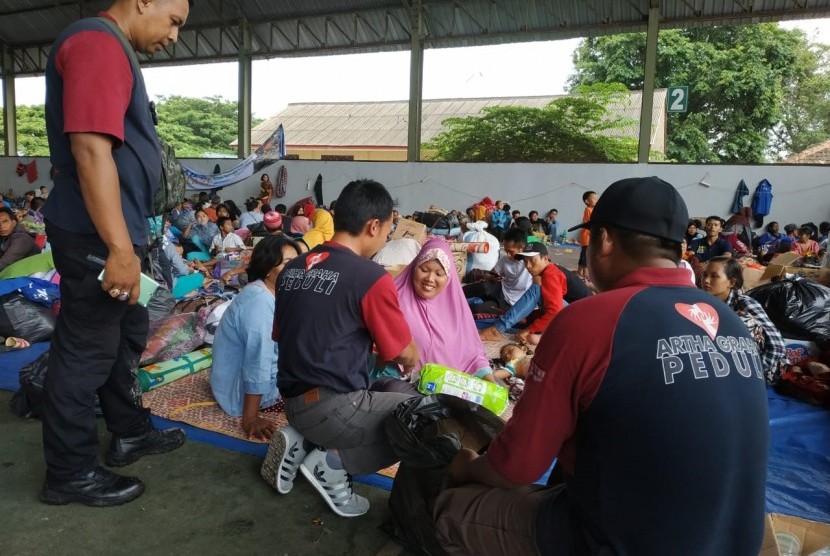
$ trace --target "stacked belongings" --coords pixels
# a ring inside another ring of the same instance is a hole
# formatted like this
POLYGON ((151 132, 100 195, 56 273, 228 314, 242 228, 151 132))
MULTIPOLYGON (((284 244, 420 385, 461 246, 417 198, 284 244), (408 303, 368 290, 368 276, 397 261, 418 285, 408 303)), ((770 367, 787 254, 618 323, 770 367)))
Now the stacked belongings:
POLYGON ((434 235, 448 237, 458 237, 461 233, 460 223, 457 217, 451 212, 432 206, 427 212, 417 212, 413 213, 413 219, 417 222, 424 224, 427 228, 427 233, 434 235))
POLYGON ((830 357, 830 288, 804 278, 795 278, 777 281, 751 290, 748 295, 760 303, 773 323, 784 336, 790 365, 781 375, 777 388, 781 392, 814 404, 830 407, 830 357))

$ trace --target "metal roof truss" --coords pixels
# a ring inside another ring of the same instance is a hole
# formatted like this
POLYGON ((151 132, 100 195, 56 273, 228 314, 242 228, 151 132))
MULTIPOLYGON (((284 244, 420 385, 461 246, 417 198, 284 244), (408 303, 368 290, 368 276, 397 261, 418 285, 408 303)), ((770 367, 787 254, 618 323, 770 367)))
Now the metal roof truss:
MULTIPOLYGON (((142 65, 171 65, 236 60, 240 54, 250 55, 253 59, 410 49, 412 23, 422 16, 421 42, 425 48, 464 46, 509 42, 580 37, 625 32, 646 31, 650 5, 660 6, 659 28, 742 23, 830 16, 830 0, 552 0, 392 0, 277 2, 262 0, 198 0, 187 26, 181 32, 178 44, 161 53, 143 57, 142 65), (251 52, 242 52, 242 21, 247 21, 251 37, 251 52)), ((4 68, 7 75, 35 75, 43 73, 51 44, 60 29, 77 17, 90 14, 108 5, 105 0, 0 0, 0 41, 10 56, 11 66, 4 68)))

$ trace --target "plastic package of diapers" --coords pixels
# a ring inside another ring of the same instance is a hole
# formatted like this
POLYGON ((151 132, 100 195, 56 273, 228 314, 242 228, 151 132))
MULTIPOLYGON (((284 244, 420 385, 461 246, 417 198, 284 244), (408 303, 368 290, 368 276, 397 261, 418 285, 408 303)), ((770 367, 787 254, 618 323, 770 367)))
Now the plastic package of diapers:
POLYGON ((463 399, 484 407, 497 415, 501 415, 507 409, 509 398, 508 390, 498 385, 450 368, 445 366, 430 363, 423 366, 417 390, 426 395, 439 394, 449 395, 463 399))

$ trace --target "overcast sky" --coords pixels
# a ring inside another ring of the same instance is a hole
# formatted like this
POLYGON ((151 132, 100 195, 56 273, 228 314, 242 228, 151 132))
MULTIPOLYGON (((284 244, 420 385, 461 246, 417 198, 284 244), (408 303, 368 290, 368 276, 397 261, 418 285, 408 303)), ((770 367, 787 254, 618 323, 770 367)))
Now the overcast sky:
MULTIPOLYGON (((579 39, 448 49, 426 49, 424 57, 424 98, 468 98, 498 96, 520 96, 560 94, 564 92, 567 79, 573 71, 572 56, 579 39)), ((289 58, 255 61, 253 65, 252 109, 256 117, 265 118, 274 115, 291 102, 331 102, 397 100, 407 99, 409 92, 409 51, 302 58, 289 58)), ((144 74, 150 96, 173 95, 193 97, 219 96, 227 100, 238 100, 236 63, 221 63, 145 69, 144 74)), ((43 77, 16 79, 17 105, 43 104, 44 96, 43 77)), ((801 28, 816 41, 830 44, 830 19, 781 23, 784 28, 801 28)))

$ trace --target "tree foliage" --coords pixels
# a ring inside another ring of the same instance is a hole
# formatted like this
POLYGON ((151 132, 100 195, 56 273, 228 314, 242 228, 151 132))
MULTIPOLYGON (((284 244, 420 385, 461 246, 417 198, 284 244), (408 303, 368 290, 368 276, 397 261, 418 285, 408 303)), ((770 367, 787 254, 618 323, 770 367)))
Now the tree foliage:
MULTIPOLYGON (((238 130, 238 103, 224 100, 220 97, 192 98, 178 96, 160 97, 157 107, 159 124, 157 128, 158 134, 175 148, 177 157, 199 157, 210 153, 235 155, 237 151, 230 146, 230 142, 236 139, 238 130)), ((254 126, 262 120, 254 120, 251 125, 254 126)))
MULTIPOLYGON (((779 131, 779 149, 802 149, 804 144, 815 142, 827 133, 828 83, 825 74, 819 76, 820 56, 809 44, 803 31, 780 29, 776 23, 660 31, 658 38, 656 84, 658 88, 676 85, 689 85, 689 111, 684 114, 668 114, 667 157, 681 162, 732 163, 757 163, 765 161, 770 151, 770 140, 775 129, 779 131)), ((637 33, 590 38, 583 41, 573 55, 576 73, 569 80, 573 87, 598 83, 621 83, 631 90, 642 90, 644 80, 645 34, 637 33)))
MULTIPOLYGON (((237 151, 229 146, 237 136, 237 109, 238 103, 224 100, 220 96, 200 99, 175 96, 161 98, 156 106, 159 122, 157 129, 158 135, 174 146, 177 157, 200 157, 206 154, 220 154, 235 155, 237 151)), ((25 156, 49 156, 49 151, 45 123, 45 111, 43 105, 17 107, 17 131, 18 151, 25 156)), ((0 149, 3 149, 3 137, 0 135, 0 149)), ((254 120, 251 125, 255 125, 262 120, 254 120)))
POLYGON ((801 152, 809 147, 830 139, 830 46, 821 44, 812 44, 807 48, 799 51, 793 78, 785 83, 785 97, 787 101, 783 104, 781 122, 774 128, 771 144, 771 155, 776 158, 801 152))
MULTIPOLYGON (((49 156, 49 151, 45 125, 45 113, 43 105, 30 106, 22 105, 17 107, 16 113, 17 135, 17 149, 20 154, 27 157, 42 156, 49 156)), ((3 133, 0 137, 0 152, 5 148, 5 136, 3 133)), ((0 124, 3 120, 3 110, 0 108, 0 124)))
POLYGON ((480 162, 595 162, 636 160, 637 148, 636 140, 619 136, 622 128, 631 124, 630 120, 614 115, 608 108, 613 105, 622 105, 630 99, 624 87, 617 85, 596 85, 589 87, 578 87, 571 96, 556 99, 543 108, 516 106, 501 106, 485 108, 480 115, 447 119, 443 123, 447 128, 422 147, 432 152, 430 159, 449 161, 480 162))

